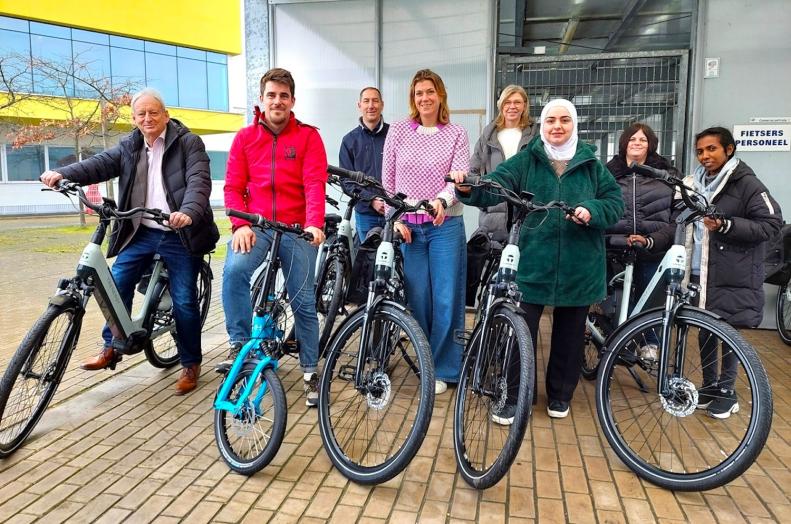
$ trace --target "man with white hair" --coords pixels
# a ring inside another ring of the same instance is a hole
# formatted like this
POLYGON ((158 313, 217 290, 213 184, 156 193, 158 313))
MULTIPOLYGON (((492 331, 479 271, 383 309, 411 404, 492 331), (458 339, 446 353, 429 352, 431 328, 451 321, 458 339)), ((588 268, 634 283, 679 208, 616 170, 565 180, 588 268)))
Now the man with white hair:
MULTIPOLYGON (((182 395, 196 388, 201 364, 201 327, 196 285, 202 255, 214 249, 219 235, 209 203, 211 188, 209 160, 202 140, 179 121, 170 118, 161 95, 154 89, 146 88, 133 96, 131 106, 135 129, 115 146, 83 161, 43 173, 40 178, 48 187, 54 187, 62 178, 86 186, 119 177, 119 209, 123 211, 140 206, 159 209, 170 214, 170 221, 163 225, 139 216, 118 222, 111 235, 107 257, 118 255, 112 267, 113 278, 126 308, 131 311, 134 289, 156 254, 160 255, 168 270, 177 336, 177 348, 183 369, 176 385, 176 395, 182 395)), ((110 328, 106 325, 103 331, 103 347, 99 354, 82 364, 82 369, 95 370, 107 368, 122 358, 117 348, 124 347, 120 341, 114 341, 110 328)))

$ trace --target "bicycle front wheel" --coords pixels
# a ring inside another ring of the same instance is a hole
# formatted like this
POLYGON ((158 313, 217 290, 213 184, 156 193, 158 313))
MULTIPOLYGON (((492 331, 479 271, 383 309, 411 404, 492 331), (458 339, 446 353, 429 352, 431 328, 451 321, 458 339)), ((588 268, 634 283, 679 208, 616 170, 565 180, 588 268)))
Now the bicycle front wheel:
POLYGON ((638 356, 638 350, 649 337, 661 339, 663 311, 653 311, 634 318, 619 329, 602 361, 596 395, 598 417, 605 436, 615 452, 635 473, 653 483, 671 490, 698 491, 711 489, 724 485, 743 473, 754 462, 767 440, 772 418, 772 397, 767 375, 755 351, 732 326, 696 308, 684 307, 677 313, 670 335, 667 356, 667 392, 658 394, 658 361, 638 356), (736 403, 727 415, 716 418, 705 416, 705 412, 695 408, 705 400, 727 400, 720 390, 700 393, 704 373, 710 369, 719 376, 720 386, 726 379, 730 384, 727 389, 736 391, 736 403), (701 346, 706 356, 701 358, 701 346))
POLYGON ((415 320, 403 310, 392 304, 382 304, 368 314, 373 315, 367 339, 362 341, 365 309, 360 309, 345 320, 334 337, 327 355, 319 392, 319 421, 322 440, 332 462, 344 476, 358 483, 373 484, 387 481, 402 471, 415 455, 426 434, 434 404, 434 373, 428 341, 415 320), (355 375, 358 364, 361 368, 359 383, 355 375))
POLYGON ((35 427, 52 398, 62 378, 72 352, 77 343, 80 329, 80 322, 73 307, 51 304, 30 330, 13 356, 0 382, 0 457, 9 456, 23 443, 35 427))
POLYGON ((485 489, 499 482, 507 472, 516 457, 523 440, 531 409, 534 360, 531 339, 527 324, 522 317, 506 307, 500 307, 493 311, 490 324, 485 332, 479 324, 468 345, 457 390, 454 417, 454 449, 459 470, 466 483, 478 489, 485 489))
POLYGON ((287 419, 287 410, 285 393, 281 381, 273 368, 265 368, 260 375, 253 375, 254 366, 250 365, 243 368, 235 380, 229 394, 229 400, 234 403, 239 401, 248 385, 252 385, 249 395, 243 399, 241 409, 237 415, 229 411, 214 409, 214 434, 221 456, 233 471, 245 475, 251 475, 259 471, 269 464, 279 450, 284 436, 287 419), (265 389, 261 402, 257 404, 256 397, 263 387, 265 389))
POLYGON ((342 313, 344 302, 344 294, 346 287, 348 273, 341 258, 337 256, 332 256, 327 259, 321 272, 316 290, 316 307, 319 319, 319 347, 323 356, 326 346, 334 327, 338 313, 342 313))
MULTIPOLYGON (((149 342, 145 345, 144 350, 147 359, 154 367, 166 369, 175 365, 180 361, 177 346, 177 335, 173 313, 173 307, 166 311, 156 310, 153 315, 154 328, 151 334, 149 342)), ((212 274, 209 264, 203 259, 196 282, 201 329, 204 325, 207 317, 211 299, 211 286, 212 274)))
POLYGON ((791 345, 791 290, 787 284, 780 287, 777 298, 776 309, 776 324, 778 333, 782 341, 787 345, 791 345))

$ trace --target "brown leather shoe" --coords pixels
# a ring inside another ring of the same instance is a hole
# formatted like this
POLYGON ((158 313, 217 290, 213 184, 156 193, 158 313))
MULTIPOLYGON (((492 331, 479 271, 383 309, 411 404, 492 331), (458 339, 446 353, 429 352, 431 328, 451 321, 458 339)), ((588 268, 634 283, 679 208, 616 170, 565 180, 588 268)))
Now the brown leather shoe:
MULTIPOLYGON (((110 366, 115 361, 115 350, 110 346, 104 346, 100 352, 95 356, 93 358, 82 363, 80 367, 85 370, 89 370, 90 371, 104 369, 110 366)), ((120 358, 116 360, 120 362, 120 358)))
POLYGON ((183 395, 193 390, 197 387, 198 377, 200 373, 200 365, 197 364, 192 366, 183 368, 176 385, 175 391, 175 395, 183 395))

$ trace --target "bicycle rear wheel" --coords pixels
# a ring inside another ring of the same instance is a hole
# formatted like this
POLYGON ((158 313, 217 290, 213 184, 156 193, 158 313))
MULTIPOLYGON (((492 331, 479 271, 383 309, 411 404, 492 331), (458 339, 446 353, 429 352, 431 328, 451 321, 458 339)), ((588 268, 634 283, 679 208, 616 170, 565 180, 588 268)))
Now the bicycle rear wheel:
POLYGON ((58 305, 50 305, 43 315, 35 323, 14 354, 0 382, 0 457, 6 457, 15 451, 25 440, 33 430, 52 398, 62 378, 72 352, 77 343, 80 330, 80 322, 73 307, 58 305))
POLYGON ((507 472, 516 457, 523 439, 529 418, 533 391, 531 385, 534 371, 533 352, 530 334, 525 319, 506 307, 500 307, 492 312, 491 322, 486 332, 478 325, 468 345, 456 394, 454 417, 454 449, 459 470, 466 483, 478 489, 485 489, 499 482, 507 472), (509 367, 512 352, 518 353, 518 368, 509 367), (518 392, 514 392, 513 381, 518 381, 518 392), (509 385, 511 390, 510 394, 516 398, 509 398, 509 385), (513 418, 508 425, 509 416, 513 418))
POLYGON ((777 298, 776 309, 776 324, 778 333, 782 341, 787 345, 791 345, 791 290, 787 284, 780 287, 777 298))
POLYGON ((365 309, 360 309, 345 320, 332 340, 326 359, 319 390, 319 421, 322 440, 332 462, 344 476, 358 483, 373 484, 387 481, 402 471, 415 455, 426 434, 434 404, 434 372, 428 342, 417 322, 402 309, 393 304, 380 304, 374 311, 367 340, 361 341, 365 309), (355 370, 359 360, 362 367, 362 378, 358 388, 355 381, 355 370), (362 345, 365 354, 359 354, 362 345))
POLYGON ((322 269, 316 289, 316 307, 319 318, 319 337, 320 359, 326 352, 326 345, 331 335, 338 314, 343 312, 345 290, 348 285, 348 270, 341 258, 337 256, 330 256, 322 269))
MULTIPOLYGON (((148 360, 154 367, 166 369, 176 365, 179 361, 177 345, 177 336, 172 306, 166 311, 156 310, 153 315, 154 326, 149 341, 144 348, 144 352, 148 360)), ((204 259, 200 266, 196 284, 201 329, 204 325, 207 317, 211 299, 211 287, 212 273, 209 265, 204 259)), ((169 293, 168 287, 164 293, 169 293)))
POLYGON ((696 308, 684 307, 677 313, 672 330, 667 358, 668 394, 657 394, 658 361, 637 357, 637 350, 652 334, 661 339, 662 310, 655 310, 634 318, 619 329, 602 361, 596 395, 598 415, 603 432, 616 454, 639 476, 667 489, 693 491, 708 490, 724 485, 743 473, 755 460, 766 442, 772 419, 772 397, 767 375, 755 351, 732 326, 696 308), (724 358, 735 359, 735 383, 731 388, 737 392, 737 409, 728 418, 711 418, 696 409, 703 380, 700 346, 716 343, 717 359, 705 363, 720 373, 719 365, 724 358), (640 390, 638 379, 645 385, 645 391, 640 390))
POLYGON ((251 475, 259 471, 269 464, 279 450, 284 436, 287 419, 287 410, 285 393, 281 381, 273 368, 264 368, 260 375, 253 376, 254 366, 248 365, 242 369, 233 384, 229 396, 230 402, 237 402, 246 386, 252 382, 253 387, 248 397, 244 399, 240 412, 236 414, 225 410, 214 409, 214 434, 221 456, 233 471, 245 475, 251 475), (267 388, 260 403, 256 405, 255 398, 261 388, 267 388))

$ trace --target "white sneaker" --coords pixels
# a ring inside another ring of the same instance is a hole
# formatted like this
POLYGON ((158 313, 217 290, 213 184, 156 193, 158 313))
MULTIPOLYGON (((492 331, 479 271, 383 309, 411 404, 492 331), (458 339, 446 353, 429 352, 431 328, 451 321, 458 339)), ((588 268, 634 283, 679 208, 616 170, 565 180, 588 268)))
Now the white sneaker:
POLYGON ((444 393, 447 389, 447 383, 443 381, 439 380, 435 380, 435 394, 438 395, 444 393))
POLYGON ((638 356, 643 359, 650 360, 657 360, 659 355, 659 347, 655 344, 646 344, 638 349, 638 356))

